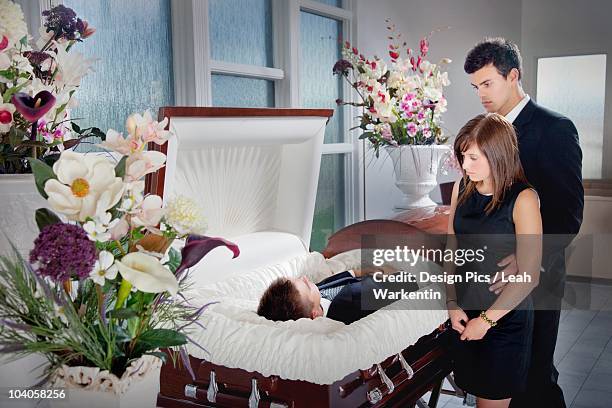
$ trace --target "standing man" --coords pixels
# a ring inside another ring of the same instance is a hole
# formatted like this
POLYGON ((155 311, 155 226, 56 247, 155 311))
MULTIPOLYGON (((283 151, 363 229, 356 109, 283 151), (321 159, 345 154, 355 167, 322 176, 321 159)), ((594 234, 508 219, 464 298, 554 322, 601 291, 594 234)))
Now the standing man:
MULTIPOLYGON (((520 52, 516 44, 501 38, 492 38, 477 44, 467 55, 464 68, 486 111, 503 115, 514 125, 517 132, 520 158, 528 180, 539 194, 544 236, 544 253, 540 283, 533 293, 535 314, 530 368, 526 392, 513 398, 510 407, 565 407, 563 393, 557 382, 558 372, 552 363, 559 325, 561 299, 563 295, 565 283, 564 249, 578 232, 582 221, 584 194, 582 179, 582 154, 576 128, 570 119, 540 106, 533 102, 521 87, 522 66, 520 52)), ((516 262, 512 254, 500 263, 506 274, 517 272, 516 262)), ((498 294, 505 286, 500 282, 490 288, 498 294)))

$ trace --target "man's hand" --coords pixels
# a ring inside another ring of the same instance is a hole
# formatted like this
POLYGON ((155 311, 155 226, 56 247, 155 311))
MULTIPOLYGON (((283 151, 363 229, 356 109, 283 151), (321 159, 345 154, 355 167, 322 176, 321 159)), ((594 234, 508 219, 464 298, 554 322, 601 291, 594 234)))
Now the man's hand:
POLYGON ((518 266, 516 260, 515 254, 511 254, 503 259, 497 265, 504 268, 503 270, 496 274, 496 279, 488 289, 493 292, 497 295, 503 290, 507 283, 501 280, 502 273, 506 277, 512 275, 516 275, 518 272, 518 266))
POLYGON ((485 322, 482 318, 478 317, 468 321, 467 325, 463 331, 461 336, 461 340, 478 340, 482 339, 485 335, 489 328, 491 328, 490 323, 485 322))
POLYGON ((459 333, 462 334, 466 326, 465 325, 469 320, 465 312, 452 300, 448 305, 448 314, 451 321, 452 327, 455 330, 459 333))

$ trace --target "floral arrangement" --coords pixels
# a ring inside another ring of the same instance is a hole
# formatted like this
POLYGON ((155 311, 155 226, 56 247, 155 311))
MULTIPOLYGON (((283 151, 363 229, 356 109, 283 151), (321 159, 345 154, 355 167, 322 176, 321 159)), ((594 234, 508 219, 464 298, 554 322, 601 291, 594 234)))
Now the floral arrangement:
POLYGON ((344 43, 342 51, 343 58, 336 62, 333 68, 333 74, 343 76, 361 98, 361 102, 347 102, 340 99, 336 101, 338 105, 350 105, 364 108, 358 127, 364 131, 360 138, 370 140, 378 158, 380 146, 444 144, 447 140, 442 129, 441 114, 446 111, 447 102, 444 96, 444 88, 450 84, 447 72, 443 72, 441 67, 451 61, 445 57, 437 65, 426 60, 429 50, 429 41, 427 37, 420 40, 418 52, 406 47, 407 42, 402 42, 401 34, 396 34, 394 24, 387 27, 390 32, 389 38, 391 42, 388 52, 391 59, 390 66, 378 57, 368 59, 348 42, 344 43))
POLYGON ((30 353, 43 353, 49 361, 50 373, 63 365, 100 367, 120 377, 131 363, 146 354, 167 358, 159 349, 171 348, 181 357, 186 367, 191 370, 185 347, 189 340, 189 332, 198 322, 198 318, 208 305, 195 305, 183 294, 188 287, 188 270, 213 248, 226 245, 237 257, 240 249, 224 239, 201 236, 207 226, 201 212, 194 201, 185 197, 176 197, 163 208, 161 196, 144 194, 144 176, 165 166, 166 157, 163 153, 144 149, 148 143, 164 144, 171 135, 166 129, 167 119, 158 123, 146 112, 130 116, 126 121, 127 137, 111 129, 101 146, 110 150, 121 160, 114 164, 109 158, 95 153, 81 154, 65 149, 52 167, 38 159, 29 158, 37 188, 50 207, 36 210, 36 220, 40 231, 27 260, 18 257, 0 257, 0 352, 19 356, 30 353), (180 251, 171 246, 174 240, 183 238, 187 241, 180 251))
POLYGON ((91 36, 95 31, 70 8, 60 5, 43 12, 43 25, 40 30, 40 36, 35 44, 31 44, 21 7, 9 0, 0 0, 0 173, 31 173, 27 157, 40 157, 49 164, 53 163, 65 148, 74 147, 86 137, 95 136, 103 138, 105 134, 97 128, 82 129, 70 119, 68 111, 77 104, 74 94, 80 85, 82 79, 90 70, 94 60, 85 58, 80 52, 70 52, 74 45, 91 36))

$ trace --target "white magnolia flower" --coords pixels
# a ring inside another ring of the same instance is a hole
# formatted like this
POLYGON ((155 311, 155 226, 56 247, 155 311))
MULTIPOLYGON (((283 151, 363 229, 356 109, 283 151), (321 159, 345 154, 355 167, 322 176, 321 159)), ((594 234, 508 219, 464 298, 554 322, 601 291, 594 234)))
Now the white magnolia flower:
POLYGON ((83 222, 88 218, 93 218, 97 215, 105 212, 119 202, 125 189, 121 178, 116 177, 113 164, 104 157, 92 155, 83 155, 70 151, 66 151, 61 154, 60 159, 53 165, 53 170, 58 179, 49 179, 44 186, 44 190, 48 197, 48 202, 53 210, 66 215, 69 219, 83 222))
POLYGON ((81 80, 91 69, 91 67, 96 60, 97 59, 87 59, 83 54, 73 51, 68 53, 65 46, 58 43, 55 58, 58 70, 55 77, 56 82, 55 83, 57 88, 60 89, 67 87, 75 88, 80 86, 81 80))
POLYGON ((94 268, 90 274, 90 278, 97 284, 103 286, 106 279, 112 280, 116 278, 118 271, 118 267, 114 264, 115 260, 113 254, 107 251, 101 251, 99 255, 99 259, 95 263, 94 268))
POLYGON ((188 197, 180 195, 174 198, 167 203, 166 209, 165 222, 176 230, 180 235, 193 234, 203 234, 207 226, 201 208, 196 202, 196 201, 188 197))
POLYGON ((4 34, 8 39, 9 43, 9 47, 14 47, 22 38, 28 34, 24 16, 21 6, 9 0, 0 0, 0 39, 4 34))
POLYGON ((175 296, 178 291, 178 281, 172 272, 161 264, 161 262, 153 256, 137 252, 126 254, 120 261, 115 261, 122 278, 129 282, 140 291, 148 293, 158 293, 166 291, 175 296))

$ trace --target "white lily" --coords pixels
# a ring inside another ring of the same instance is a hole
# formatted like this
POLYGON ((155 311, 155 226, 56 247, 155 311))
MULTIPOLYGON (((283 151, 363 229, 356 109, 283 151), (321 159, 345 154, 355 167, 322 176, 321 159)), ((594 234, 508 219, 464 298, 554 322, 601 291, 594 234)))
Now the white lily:
POLYGON ((178 291, 178 281, 172 272, 161 264, 161 262, 153 256, 137 252, 126 254, 120 261, 115 261, 121 276, 139 290, 148 293, 158 293, 166 291, 175 296, 178 291))
POLYGON ((58 179, 49 179, 44 186, 44 190, 48 196, 48 201, 53 210, 66 215, 69 219, 84 222, 88 217, 93 218, 97 215, 113 207, 121 198, 124 188, 122 178, 116 177, 113 164, 105 158, 92 155, 83 155, 70 151, 64 151, 52 168, 58 179))
POLYGON ((116 278, 118 271, 118 267, 114 264, 115 260, 113 254, 107 251, 101 251, 99 255, 99 259, 95 263, 94 268, 90 274, 90 278, 96 283, 102 286, 104 285, 106 279, 112 280, 116 278))

